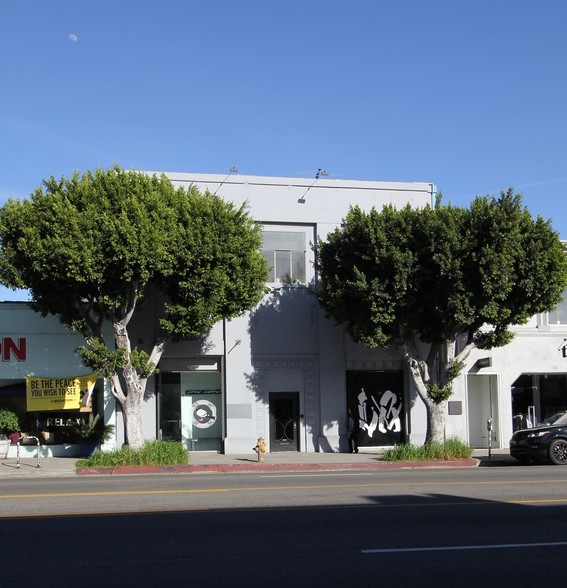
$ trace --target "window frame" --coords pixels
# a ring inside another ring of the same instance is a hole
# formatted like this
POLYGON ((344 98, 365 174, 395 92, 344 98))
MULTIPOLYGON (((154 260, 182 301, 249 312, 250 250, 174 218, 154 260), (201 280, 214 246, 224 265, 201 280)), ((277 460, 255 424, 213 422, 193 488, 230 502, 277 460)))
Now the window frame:
POLYGON ((546 313, 547 317, 547 324, 550 326, 567 326, 567 288, 563 293, 563 300, 559 303, 554 311, 550 311, 546 313))
POLYGON ((266 233, 287 233, 303 235, 304 239, 304 249, 302 253, 303 275, 298 278, 294 275, 294 268, 297 264, 297 259, 294 259, 294 253, 299 253, 301 249, 288 249, 276 247, 268 250, 265 246, 265 242, 263 237, 262 252, 270 267, 270 275, 268 279, 268 285, 278 288, 291 283, 306 285, 312 281, 314 277, 314 252, 311 244, 315 242, 315 227, 311 225, 280 223, 262 223, 262 236, 266 233), (288 263, 291 271, 289 280, 282 279, 278 276, 277 265, 277 254, 289 253, 288 263), (271 253, 272 263, 266 253, 271 253))

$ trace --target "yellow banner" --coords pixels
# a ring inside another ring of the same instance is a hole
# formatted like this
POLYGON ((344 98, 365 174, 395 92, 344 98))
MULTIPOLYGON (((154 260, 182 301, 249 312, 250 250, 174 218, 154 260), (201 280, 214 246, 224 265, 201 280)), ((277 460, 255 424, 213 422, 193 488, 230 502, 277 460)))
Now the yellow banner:
POLYGON ((45 378, 30 376, 26 377, 26 398, 28 411, 73 410, 78 410, 82 412, 92 412, 92 396, 98 375, 93 373, 88 375, 65 378, 45 378))

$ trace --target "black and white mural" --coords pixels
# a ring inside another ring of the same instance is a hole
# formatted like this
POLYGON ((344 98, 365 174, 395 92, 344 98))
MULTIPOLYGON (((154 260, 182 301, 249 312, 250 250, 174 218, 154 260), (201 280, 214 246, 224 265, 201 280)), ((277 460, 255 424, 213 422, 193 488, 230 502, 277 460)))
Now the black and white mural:
POLYGON ((397 443, 402 443, 406 441, 404 397, 404 380, 402 371, 347 371, 347 407, 351 409, 353 416, 357 419, 358 429, 357 437, 359 446, 391 446, 397 443))

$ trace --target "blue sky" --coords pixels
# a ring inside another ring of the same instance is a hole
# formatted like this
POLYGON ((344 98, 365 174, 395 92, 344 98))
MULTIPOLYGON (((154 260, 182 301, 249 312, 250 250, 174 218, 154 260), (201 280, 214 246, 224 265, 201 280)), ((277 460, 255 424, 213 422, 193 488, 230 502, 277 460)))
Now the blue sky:
POLYGON ((242 174, 311 177, 319 167, 328 170, 331 177, 364 180, 435 182, 447 202, 466 207, 475 195, 494 195, 511 186, 524 195, 524 202, 533 214, 553 219, 553 227, 567 240, 567 1, 551 0, 143 0, 0 0, 0 81, 0 205, 10 196, 27 197, 44 178, 118 163, 124 168, 223 173, 236 166, 242 174))

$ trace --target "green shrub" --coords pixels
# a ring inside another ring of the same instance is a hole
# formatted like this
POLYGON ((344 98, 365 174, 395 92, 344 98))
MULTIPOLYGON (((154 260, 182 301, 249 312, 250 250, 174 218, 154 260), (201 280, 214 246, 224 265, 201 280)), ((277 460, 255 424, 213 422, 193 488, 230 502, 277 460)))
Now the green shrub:
POLYGON ((4 410, 0 410, 0 433, 6 434, 13 432, 18 432, 20 429, 19 421, 18 417, 15 412, 10 411, 12 410, 2 409, 4 410))
POLYGON ((384 461, 444 461, 465 459, 469 459, 472 455, 472 450, 468 445, 457 439, 451 438, 441 444, 433 443, 417 446, 410 444, 399 444, 385 451, 382 456, 384 461))
POLYGON ((189 460, 189 453, 182 443, 178 442, 164 441, 159 440, 152 442, 146 442, 141 449, 135 450, 127 446, 111 451, 100 451, 95 453, 88 458, 79 460, 75 463, 77 467, 107 467, 130 466, 173 465, 187 465, 189 460))

